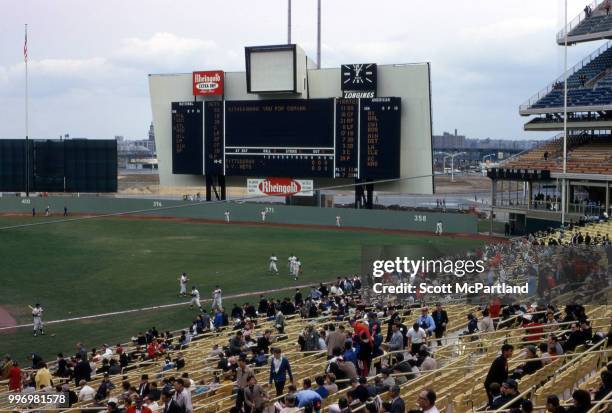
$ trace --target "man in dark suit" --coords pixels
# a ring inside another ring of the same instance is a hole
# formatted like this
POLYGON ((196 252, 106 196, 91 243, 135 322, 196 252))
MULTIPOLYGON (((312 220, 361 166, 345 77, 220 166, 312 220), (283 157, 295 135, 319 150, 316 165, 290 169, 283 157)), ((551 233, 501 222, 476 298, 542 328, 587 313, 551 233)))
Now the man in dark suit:
POLYGON ((436 303, 436 310, 432 312, 432 317, 434 320, 436 328, 435 329, 435 336, 438 340, 437 341, 438 346, 442 346, 441 338, 442 338, 447 327, 449 321, 447 313, 442 307, 441 303, 436 303))
POLYGON ((389 404, 385 410, 390 413, 405 413, 405 402, 401 399, 400 394, 400 387, 397 385, 393 385, 390 390, 390 400, 389 404))
POLYGON ((82 359, 79 353, 76 357, 77 362, 74 369, 74 377, 77 387, 80 381, 81 380, 91 381, 91 374, 92 372, 91 367, 87 359, 82 359))
POLYGON ((148 375, 144 373, 141 377, 141 382, 138 389, 138 394, 142 397, 148 396, 148 395, 150 391, 150 386, 148 380, 148 375))
POLYGON ((270 367, 269 384, 272 384, 274 382, 275 387, 277 396, 282 395, 286 381, 287 374, 291 382, 293 382, 293 376, 291 371, 291 367, 288 359, 282 355, 280 348, 274 348, 273 351, 273 355, 272 359, 270 363, 270 367))
POLYGON ((162 413, 183 413, 184 410, 180 407, 172 397, 172 393, 168 391, 164 391, 161 395, 162 409, 162 413))
POLYGON ((492 401, 492 396, 489 387, 492 383, 496 383, 500 384, 507 380, 508 376, 508 359, 512 356, 514 348, 511 344, 504 344, 501 348, 501 355, 496 358, 493 362, 486 377, 484 384, 485 390, 489 399, 489 405, 492 401))

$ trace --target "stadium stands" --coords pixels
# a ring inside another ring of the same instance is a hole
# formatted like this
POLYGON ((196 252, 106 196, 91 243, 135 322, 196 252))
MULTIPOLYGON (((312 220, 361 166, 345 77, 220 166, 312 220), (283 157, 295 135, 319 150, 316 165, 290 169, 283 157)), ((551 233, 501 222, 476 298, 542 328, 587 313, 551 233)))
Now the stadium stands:
MULTIPOLYGON (((497 330, 466 333, 468 314, 483 319, 483 309, 467 304, 454 304, 446 307, 450 322, 442 346, 436 346, 434 339, 428 344, 435 361, 433 369, 419 369, 408 372, 401 367, 403 360, 412 356, 406 351, 385 351, 372 357, 371 364, 375 367, 367 378, 369 384, 383 403, 391 400, 388 386, 381 385, 384 374, 400 387, 400 396, 410 411, 422 389, 434 389, 437 395, 436 406, 443 413, 464 413, 488 404, 483 381, 502 344, 514 344, 514 354, 508 361, 508 370, 517 381, 519 394, 532 400, 534 405, 543 406, 548 395, 555 394, 567 403, 572 389, 587 382, 598 385, 595 375, 609 362, 606 347, 612 309, 606 305, 569 306, 564 313, 552 307, 505 307, 498 318, 494 317, 497 330), (540 344, 550 332, 565 341, 573 331, 571 325, 586 318, 590 324, 589 331, 602 333, 584 341, 560 355, 554 355, 546 365, 528 373, 522 373, 525 363, 531 360, 522 347, 532 344, 540 344), (533 324, 538 317, 552 312, 556 319, 546 324, 533 324), (386 368, 391 368, 393 373, 387 375, 386 368)), ((135 357, 120 374, 109 376, 113 387, 108 394, 93 400, 77 401, 66 411, 73 412, 103 409, 109 400, 121 406, 131 403, 138 397, 140 377, 147 374, 150 382, 156 381, 160 389, 173 377, 183 377, 187 383, 194 381, 190 388, 194 412, 236 412, 235 361, 219 355, 216 349, 226 347, 239 328, 230 326, 217 330, 200 333, 186 346, 179 346, 177 336, 170 340, 171 346, 159 357, 147 358, 143 347, 131 343, 123 349, 135 357), (184 367, 178 367, 177 359, 184 360, 184 367), (168 368, 167 358, 174 364, 168 368)), ((277 331, 274 319, 259 317, 252 335, 260 338, 266 329, 275 330, 273 347, 279 347, 291 363, 295 383, 299 391, 304 378, 314 382, 316 377, 324 375, 335 361, 328 359, 326 350, 306 351, 298 345, 308 334, 308 326, 313 326, 315 331, 328 331, 331 325, 345 325, 349 339, 365 319, 372 327, 378 323, 381 327, 375 335, 384 335, 383 326, 398 323, 409 327, 416 320, 421 305, 372 308, 357 299, 351 305, 352 310, 343 316, 322 313, 311 319, 288 315, 283 333, 277 331), (378 312, 375 319, 369 311, 378 312)), ((364 405, 358 401, 348 379, 338 379, 338 392, 332 392, 323 401, 321 411, 334 413, 336 405, 343 397, 354 403, 352 411, 364 411, 364 405)), ((284 396, 274 397, 274 386, 267 384, 271 364, 269 359, 260 366, 251 365, 257 381, 269 395, 268 406, 277 405, 277 412, 290 388, 286 387, 284 396)), ((0 411, 10 408, 5 386, 0 382, 0 411)), ((70 390, 78 394, 81 388, 68 378, 54 378, 56 384, 65 382, 70 390)), ((103 380, 102 374, 95 374, 87 384, 98 390, 103 380)), ((338 297, 337 302, 354 300, 348 297, 338 297)), ((102 362, 92 360, 97 368, 102 362)), ((151 408, 157 406, 150 401, 151 408)))
MULTIPOLYGON (((612 81, 610 74, 612 67, 612 51, 611 44, 609 41, 568 71, 568 107, 581 107, 602 106, 612 104, 612 81)), ((560 108, 564 105, 563 75, 534 97, 521 107, 521 111, 549 108, 560 108)))
POLYGON ((569 24, 567 28, 559 32, 557 36, 557 43, 562 44, 565 40, 565 33, 569 28, 568 37, 568 43, 570 44, 581 41, 593 40, 604 37, 612 30, 612 12, 610 2, 606 0, 595 0, 587 7, 589 8, 584 10, 569 24))
MULTIPOLYGON (((596 135, 581 134, 569 136, 567 142, 568 156, 567 167, 568 173, 601 174, 612 174, 612 135, 596 135)), ((511 169, 531 169, 548 170, 552 172, 562 172, 563 138, 557 137, 531 150, 509 159, 502 163, 500 167, 511 169)))

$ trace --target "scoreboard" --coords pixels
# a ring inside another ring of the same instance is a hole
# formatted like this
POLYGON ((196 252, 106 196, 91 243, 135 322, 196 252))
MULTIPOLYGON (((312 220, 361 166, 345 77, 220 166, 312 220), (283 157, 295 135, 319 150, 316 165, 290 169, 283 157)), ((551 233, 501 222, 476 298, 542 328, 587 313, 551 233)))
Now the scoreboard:
POLYGON ((172 122, 172 174, 190 174, 203 175, 203 117, 202 102, 190 101, 192 102, 172 102, 171 106, 172 122))
POLYGON ((297 178, 360 178, 383 179, 398 178, 400 173, 401 99, 395 97, 365 99, 346 99, 342 98, 224 101, 186 102, 172 102, 172 113, 173 173, 196 174, 211 174, 230 176, 277 176, 297 178))

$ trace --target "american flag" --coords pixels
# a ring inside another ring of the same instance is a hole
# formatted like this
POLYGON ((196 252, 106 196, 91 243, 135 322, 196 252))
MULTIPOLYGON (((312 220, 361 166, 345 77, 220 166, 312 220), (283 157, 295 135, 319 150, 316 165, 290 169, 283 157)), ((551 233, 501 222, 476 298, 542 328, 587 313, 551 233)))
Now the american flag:
POLYGON ((24 61, 26 61, 27 63, 28 57, 27 40, 27 26, 26 24, 25 37, 24 45, 23 49, 24 57, 24 61))

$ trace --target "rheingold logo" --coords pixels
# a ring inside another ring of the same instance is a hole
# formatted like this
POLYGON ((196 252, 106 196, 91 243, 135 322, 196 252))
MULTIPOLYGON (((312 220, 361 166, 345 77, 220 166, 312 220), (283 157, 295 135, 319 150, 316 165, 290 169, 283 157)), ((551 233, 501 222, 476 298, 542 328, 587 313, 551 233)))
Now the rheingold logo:
POLYGON ((202 72, 193 72, 193 95, 221 95, 223 92, 223 85, 224 71, 204 71, 202 72))
POLYGON ((296 194, 300 192, 302 188, 301 184, 293 179, 287 178, 268 178, 259 183, 258 188, 261 192, 267 195, 274 196, 288 196, 296 194))

